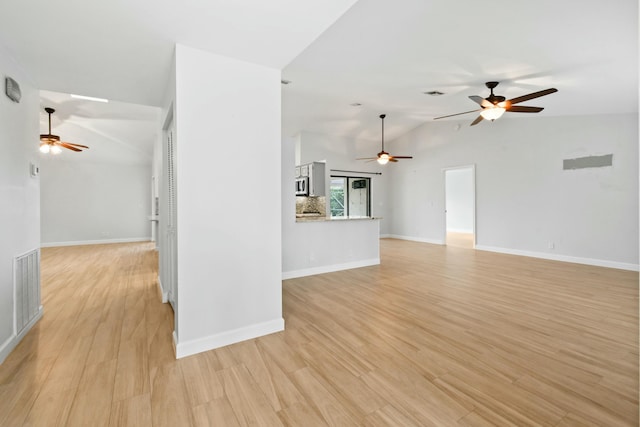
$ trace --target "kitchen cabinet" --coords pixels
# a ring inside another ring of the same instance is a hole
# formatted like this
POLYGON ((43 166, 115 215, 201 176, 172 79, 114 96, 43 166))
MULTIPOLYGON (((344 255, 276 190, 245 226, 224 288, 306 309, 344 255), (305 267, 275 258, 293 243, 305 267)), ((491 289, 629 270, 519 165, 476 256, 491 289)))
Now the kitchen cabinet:
POLYGON ((315 197, 325 196, 325 163, 318 162, 314 162, 309 164, 309 196, 317 196, 315 197))
POLYGON ((315 197, 325 196, 325 163, 321 162, 314 162, 297 166, 296 167, 295 172, 296 178, 308 177, 308 196, 315 197))

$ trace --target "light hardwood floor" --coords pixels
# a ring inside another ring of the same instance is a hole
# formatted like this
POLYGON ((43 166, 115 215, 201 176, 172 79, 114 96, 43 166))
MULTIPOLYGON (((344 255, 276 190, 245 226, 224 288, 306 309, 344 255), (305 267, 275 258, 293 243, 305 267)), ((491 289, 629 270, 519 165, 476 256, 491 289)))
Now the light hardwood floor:
POLYGON ((313 426, 317 425, 416 426, 593 426, 638 426, 638 273, 388 239, 381 240, 382 265, 285 281, 282 288, 286 331, 175 361, 171 341, 173 311, 159 302, 156 286, 156 253, 145 243, 42 249, 44 317, 0 367, 0 425, 133 426, 313 426))
POLYGON ((474 234, 470 233, 466 233, 452 232, 448 231, 446 234, 446 245, 451 246, 472 249, 474 248, 474 234))

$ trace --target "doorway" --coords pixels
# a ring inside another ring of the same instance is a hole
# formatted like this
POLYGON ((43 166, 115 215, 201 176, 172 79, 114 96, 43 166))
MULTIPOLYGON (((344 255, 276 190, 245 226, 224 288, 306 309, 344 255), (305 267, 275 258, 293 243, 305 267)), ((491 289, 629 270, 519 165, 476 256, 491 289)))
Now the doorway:
POLYGON ((445 242, 447 246, 453 246, 474 249, 476 242, 475 215, 475 165, 450 168, 444 169, 445 193, 445 242))

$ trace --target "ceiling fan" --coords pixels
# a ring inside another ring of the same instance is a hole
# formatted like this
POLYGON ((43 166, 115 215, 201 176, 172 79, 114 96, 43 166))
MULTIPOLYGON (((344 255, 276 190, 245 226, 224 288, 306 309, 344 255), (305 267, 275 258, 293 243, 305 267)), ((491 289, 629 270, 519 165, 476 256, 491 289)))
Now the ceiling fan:
POLYGON ((504 96, 494 95, 493 90, 500 82, 485 82, 487 88, 489 88, 491 92, 489 97, 485 98, 478 96, 469 96, 470 99, 479 104, 482 108, 461 113, 453 114, 434 118, 434 120, 466 114, 480 111, 480 115, 469 126, 473 126, 479 123, 484 119, 492 121, 502 116, 505 111, 524 113, 537 113, 543 110, 543 107, 521 106, 516 106, 516 104, 543 96, 557 92, 557 88, 552 88, 532 93, 507 100, 504 96))
POLYGON ((386 116, 385 114, 381 114, 380 117, 382 121, 382 148, 381 152, 377 153, 377 157, 367 158, 358 158, 355 160, 366 160, 371 161, 376 160, 379 164, 383 165, 389 162, 397 162, 397 159, 412 159, 412 156, 393 156, 388 153, 384 151, 384 119, 386 116))
POLYGON ((86 149, 90 148, 88 146, 66 142, 60 141, 60 137, 51 133, 51 114, 55 112, 55 109, 46 106, 45 111, 49 114, 48 123, 49 123, 48 134, 40 134, 40 151, 43 153, 47 153, 58 154, 62 151, 60 147, 63 147, 73 151, 79 152, 83 151, 82 148, 86 149))

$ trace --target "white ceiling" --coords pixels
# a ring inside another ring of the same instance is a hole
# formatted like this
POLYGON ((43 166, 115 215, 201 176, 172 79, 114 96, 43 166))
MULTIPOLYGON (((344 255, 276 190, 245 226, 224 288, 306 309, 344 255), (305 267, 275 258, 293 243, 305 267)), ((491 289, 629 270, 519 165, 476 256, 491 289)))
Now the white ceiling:
MULTIPOLYGON (((34 76, 36 86, 47 90, 103 97, 123 102, 159 107, 167 81, 175 42, 284 70, 282 78, 293 82, 283 86, 283 135, 291 135, 303 130, 379 141, 380 113, 387 113, 385 138, 390 140, 435 117, 475 109, 468 95, 489 95, 483 83, 493 79, 501 82, 495 92, 508 98, 551 87, 559 88, 557 93, 522 104, 546 107, 538 116, 638 112, 638 2, 634 0, 601 1, 591 0, 517 2, 512 0, 401 0, 394 2, 379 0, 325 0, 319 3, 296 0, 212 0, 106 2, 71 0, 60 2, 35 0, 9 3, 3 12, 0 41, 18 62, 34 76), (446 94, 435 98, 421 93, 432 89, 446 94)), ((67 116, 68 128, 53 128, 67 141, 100 147, 96 134, 116 142, 137 141, 136 104, 130 114, 123 103, 91 104, 67 101, 45 91, 42 103, 53 102, 60 111, 59 120, 67 116), (131 138, 123 135, 128 128, 134 132, 131 138), (94 133, 85 135, 74 134, 89 129, 94 133), (92 119, 108 126, 101 129, 92 119), (117 108, 98 113, 99 108, 117 108)), ((471 122, 475 116, 471 114, 453 119, 471 122)), ((501 121, 525 114, 507 113, 501 121)), ((140 112, 142 123, 150 117, 140 112)), ((149 146, 137 148, 148 152, 149 146)))
POLYGON ((103 162, 126 164, 149 164, 152 158, 154 141, 158 138, 161 109, 156 107, 113 101, 106 103, 72 98, 70 94, 48 91, 40 91, 41 101, 40 124, 41 133, 48 133, 48 114, 43 110, 47 106, 56 110, 51 117, 52 133, 59 136, 64 141, 89 146, 89 148, 78 153, 64 148, 59 156, 48 155, 68 161, 103 162))
MULTIPOLYGON (((392 139, 436 117, 475 109, 478 105, 468 99, 469 95, 489 96, 485 81, 501 81, 494 93, 510 98, 553 87, 560 92, 520 104, 545 107, 538 116, 638 112, 638 0, 602 1, 598 0, 572 1, 540 0, 530 2, 507 0, 402 0, 394 3, 384 0, 364 0, 358 2, 328 30, 284 69, 283 78, 293 82, 283 88, 283 134, 292 134, 301 129, 326 134, 380 140, 380 113, 388 113, 385 122, 385 138, 392 139), (436 97, 422 94, 433 89, 446 95, 436 97), (363 104, 360 108, 349 105, 356 102, 363 104)), ((469 114, 449 119, 470 123, 477 115, 469 114)), ((502 120, 532 115, 507 112, 502 120)))
POLYGON ((67 93, 75 93, 144 105, 161 106, 168 79, 174 46, 177 43, 276 68, 282 68, 338 18, 356 0, 325 0, 318 2, 291 0, 142 0, 124 1, 68 0, 62 1, 31 0, 11 2, 3 6, 0 41, 35 78, 37 86, 43 89, 67 93))

